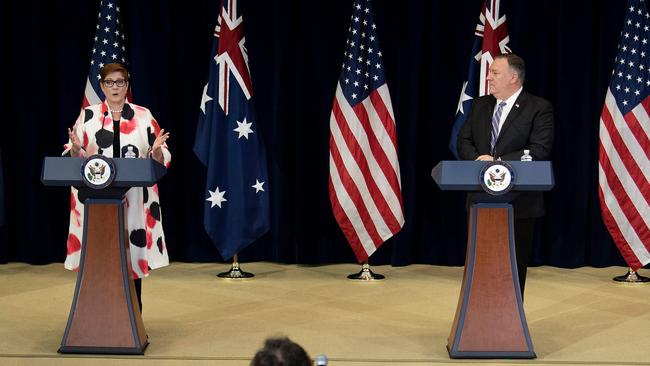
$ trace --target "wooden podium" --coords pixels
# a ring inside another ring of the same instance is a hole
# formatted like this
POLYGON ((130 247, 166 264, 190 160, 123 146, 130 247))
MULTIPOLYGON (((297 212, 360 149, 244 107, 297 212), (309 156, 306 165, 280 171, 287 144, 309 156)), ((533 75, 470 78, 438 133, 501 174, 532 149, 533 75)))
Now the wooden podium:
POLYGON ((468 227, 468 243, 463 280, 457 308, 447 346, 450 358, 536 358, 524 313, 517 271, 513 225, 514 219, 512 206, 509 202, 516 197, 518 191, 549 191, 554 185, 551 163, 547 161, 521 162, 506 162, 513 170, 512 187, 508 193, 497 195, 485 193, 482 184, 482 171, 488 163, 475 161, 442 161, 432 170, 432 176, 441 190, 461 190, 475 193, 470 201, 468 227))
POLYGON ((78 275, 71 309, 59 353, 142 354, 149 343, 139 309, 132 274, 125 202, 123 198, 129 188, 151 186, 165 174, 166 170, 162 165, 150 159, 111 159, 115 172, 113 181, 106 187, 97 190, 87 186, 82 182, 82 169, 86 158, 45 157, 41 180, 47 186, 76 186, 79 190, 79 196, 85 207, 83 237, 78 275))

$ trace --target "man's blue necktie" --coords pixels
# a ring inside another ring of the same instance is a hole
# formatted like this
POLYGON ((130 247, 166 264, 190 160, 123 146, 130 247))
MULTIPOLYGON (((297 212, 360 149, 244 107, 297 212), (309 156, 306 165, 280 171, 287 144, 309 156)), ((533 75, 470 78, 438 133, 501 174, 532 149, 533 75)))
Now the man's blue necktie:
POLYGON ((499 123, 503 109, 507 102, 503 101, 501 103, 500 102, 496 111, 493 116, 492 120, 491 145, 491 154, 494 155, 494 151, 496 143, 499 133, 499 123))

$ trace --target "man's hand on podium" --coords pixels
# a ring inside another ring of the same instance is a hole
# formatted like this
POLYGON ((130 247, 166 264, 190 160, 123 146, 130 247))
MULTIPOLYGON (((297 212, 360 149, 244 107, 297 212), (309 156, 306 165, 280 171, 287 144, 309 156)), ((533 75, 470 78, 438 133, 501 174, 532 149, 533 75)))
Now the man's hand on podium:
POLYGON ((481 155, 475 159, 477 160, 475 161, 494 161, 494 157, 493 157, 490 155, 481 155))

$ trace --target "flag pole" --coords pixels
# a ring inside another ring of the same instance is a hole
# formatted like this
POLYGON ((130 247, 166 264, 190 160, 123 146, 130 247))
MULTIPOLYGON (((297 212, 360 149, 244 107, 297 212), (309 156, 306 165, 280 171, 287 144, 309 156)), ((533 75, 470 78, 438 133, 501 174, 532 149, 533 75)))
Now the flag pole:
POLYGON ((353 280, 372 281, 377 280, 381 280, 386 279, 384 275, 374 273, 370 268, 368 261, 367 260, 363 262, 361 271, 360 272, 348 275, 347 278, 353 280))
POLYGON ((216 275, 220 278, 229 279, 242 279, 251 278, 255 276, 254 274, 241 270, 238 261, 238 256, 239 255, 235 254, 232 259, 232 265, 229 271, 223 272, 216 275))
POLYGON ((631 268, 628 268, 628 270, 627 274, 619 276, 614 277, 613 280, 617 282, 632 283, 646 283, 650 282, 650 278, 640 275, 635 271, 631 268))

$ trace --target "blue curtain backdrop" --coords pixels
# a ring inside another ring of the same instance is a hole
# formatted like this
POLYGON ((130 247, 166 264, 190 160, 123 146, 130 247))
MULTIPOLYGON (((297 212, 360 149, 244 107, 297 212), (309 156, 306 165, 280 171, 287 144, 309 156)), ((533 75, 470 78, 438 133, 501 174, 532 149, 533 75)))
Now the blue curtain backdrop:
MULTIPOLYGON (((312 264, 354 262, 354 256, 332 216, 328 195, 329 115, 341 65, 353 1, 277 1, 241 0, 258 120, 268 150, 272 221, 271 231, 240 254, 240 260, 312 264)), ((555 189, 546 195, 547 215, 538 227, 534 263, 566 267, 624 265, 602 222, 597 193, 597 156, 599 116, 612 69, 626 4, 623 0, 537 1, 501 1, 508 20, 511 48, 527 61, 526 89, 551 101, 555 108, 556 140, 552 156, 557 182, 555 189)), ((68 221, 69 189, 45 187, 39 181, 43 157, 60 154, 67 130, 78 115, 90 59, 99 1, 13 1, 1 15, 4 65, 2 75, 4 116, 0 136, 6 195, 6 225, 1 229, 0 262, 17 261, 39 264, 64 260, 68 221)), ((430 169, 441 160, 454 158, 447 145, 482 0, 444 1, 375 1, 375 17, 384 53, 384 61, 397 124, 406 226, 371 258, 371 263, 401 265, 416 263, 463 265, 466 243, 466 216, 463 193, 440 192, 430 177, 430 169)), ((171 131, 172 167, 160 185, 165 232, 172 261, 222 261, 201 227, 205 170, 192 152, 192 148, 219 2, 215 0, 175 1, 133 0, 120 3, 130 57, 134 102, 149 107, 163 128, 171 131)))

